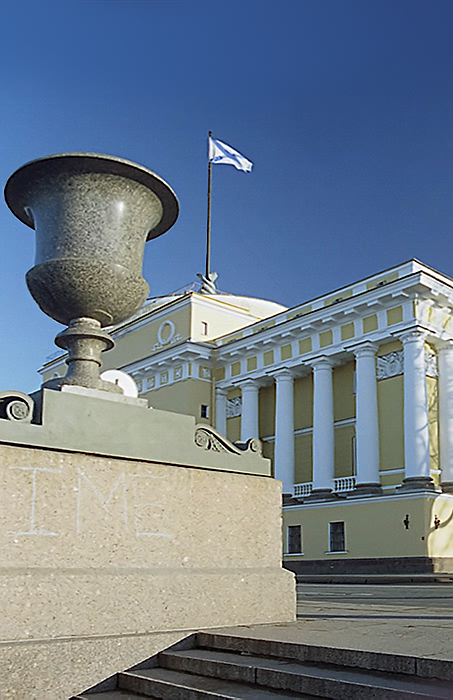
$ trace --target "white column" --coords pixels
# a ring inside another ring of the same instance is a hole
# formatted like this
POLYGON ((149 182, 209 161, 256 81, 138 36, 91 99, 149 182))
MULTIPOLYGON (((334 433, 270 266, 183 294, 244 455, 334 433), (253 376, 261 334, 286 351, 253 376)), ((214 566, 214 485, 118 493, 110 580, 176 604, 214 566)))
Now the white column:
POLYGON ((376 356, 377 347, 369 341, 353 349, 356 360, 356 452, 357 462, 356 489, 360 492, 377 493, 381 492, 379 472, 380 463, 379 450, 379 432, 376 373, 376 356))
POLYGON ((453 341, 448 341, 438 348, 438 385, 439 407, 439 440, 440 460, 442 489, 447 492, 453 493, 453 341))
POLYGON ((248 439, 259 437, 259 386, 255 380, 247 380, 239 384, 242 394, 241 436, 241 441, 245 443, 248 439))
POLYGON ((275 478, 280 479, 282 483, 283 494, 292 494, 294 489, 294 380, 291 372, 287 369, 283 369, 273 373, 276 385, 275 430, 274 471, 275 478))
POLYGON ((216 430, 223 435, 226 436, 227 431, 226 414, 226 405, 228 390, 224 388, 216 387, 216 430))
POLYGON ((313 397, 313 483, 312 496, 328 496, 332 493, 334 473, 334 425, 333 402, 332 363, 327 357, 321 357, 311 363, 313 371, 314 392, 313 397))
POLYGON ((405 477, 402 488, 411 489, 433 489, 433 483, 430 474, 430 456, 428 408, 425 367, 425 342, 426 334, 418 330, 413 330, 399 336, 403 344, 404 352, 404 434, 405 456, 405 477))

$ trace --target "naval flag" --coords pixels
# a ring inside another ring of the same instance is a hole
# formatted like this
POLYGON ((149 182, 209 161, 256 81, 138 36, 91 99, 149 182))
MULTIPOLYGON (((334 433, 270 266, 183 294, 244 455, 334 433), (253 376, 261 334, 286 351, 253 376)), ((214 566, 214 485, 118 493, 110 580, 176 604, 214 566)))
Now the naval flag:
POLYGON ((216 139, 209 137, 209 163, 230 164, 240 170, 250 173, 254 164, 244 156, 230 146, 216 139))

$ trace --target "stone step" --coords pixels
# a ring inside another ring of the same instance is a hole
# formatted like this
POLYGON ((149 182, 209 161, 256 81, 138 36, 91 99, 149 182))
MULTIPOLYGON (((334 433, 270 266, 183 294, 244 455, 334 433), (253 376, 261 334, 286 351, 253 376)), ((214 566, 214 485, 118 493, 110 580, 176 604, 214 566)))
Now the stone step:
MULTIPOLYGON (((121 688, 129 692, 133 691, 142 695, 131 695, 130 698, 150 697, 162 700, 223 700, 296 700, 314 700, 312 695, 272 690, 237 682, 195 674, 176 671, 164 668, 157 667, 119 674, 119 683, 121 688)), ((96 700, 98 694, 83 696, 85 700, 96 700)), ((104 693, 99 695, 99 700, 107 700, 108 696, 104 693)), ((122 695, 112 696, 112 700, 121 699, 122 695)))
POLYGON ((201 648, 252 655, 313 664, 327 664, 354 669, 370 670, 387 673, 405 674, 427 679, 439 679, 447 681, 453 681, 453 661, 410 656, 401 654, 378 652, 338 647, 330 647, 293 642, 233 635, 228 633, 210 632, 198 632, 196 647, 201 648))
POLYGON ((92 690, 83 693, 71 700, 137 700, 142 697, 176 700, 196 700, 200 698, 267 700, 322 697, 337 700, 373 699, 384 700, 388 698, 409 699, 422 698, 426 699, 453 699, 453 661, 414 657, 405 655, 312 645, 236 635, 228 632, 215 632, 205 631, 197 634, 127 671, 111 677, 92 690))
POLYGON ((453 573, 409 574, 338 574, 333 572, 326 574, 296 574, 296 582, 298 587, 304 584, 312 583, 339 584, 380 584, 405 585, 413 583, 416 584, 451 584, 453 581, 453 573))
POLYGON ((143 700, 144 695, 140 694, 130 693, 129 691, 121 690, 111 690, 107 691, 85 694, 75 696, 70 700, 143 700))
POLYGON ((332 665, 301 663, 259 656, 239 655, 237 653, 216 651, 205 649, 192 649, 179 651, 160 653, 159 658, 160 666, 170 670, 206 676, 222 680, 241 682, 264 688, 286 692, 301 693, 322 697, 350 700, 366 697, 373 698, 446 698, 450 700, 453 696, 453 682, 418 678, 410 679, 407 675, 383 673, 341 667, 332 665))

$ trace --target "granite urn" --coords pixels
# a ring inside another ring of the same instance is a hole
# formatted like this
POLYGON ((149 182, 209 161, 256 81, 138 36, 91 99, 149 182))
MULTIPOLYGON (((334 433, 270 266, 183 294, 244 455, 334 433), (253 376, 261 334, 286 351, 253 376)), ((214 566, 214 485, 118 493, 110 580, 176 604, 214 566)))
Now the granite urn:
POLYGON ((166 232, 176 221, 179 209, 177 198, 169 186, 158 176, 144 167, 118 157, 87 153, 64 153, 49 156, 27 163, 10 176, 5 188, 6 202, 16 217, 36 231, 36 250, 35 265, 27 272, 26 279, 30 293, 45 313, 68 328, 57 335, 55 343, 68 351, 68 370, 66 376, 53 382, 53 388, 69 385, 121 392, 113 383, 100 380, 101 352, 113 348, 113 341, 104 328, 124 321, 134 313, 146 299, 149 288, 142 275, 145 242, 166 232))

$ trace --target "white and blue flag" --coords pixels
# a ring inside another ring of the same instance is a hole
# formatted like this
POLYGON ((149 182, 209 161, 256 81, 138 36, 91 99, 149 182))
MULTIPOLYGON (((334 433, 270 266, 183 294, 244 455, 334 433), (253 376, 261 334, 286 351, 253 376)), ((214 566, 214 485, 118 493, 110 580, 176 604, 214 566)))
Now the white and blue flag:
POLYGON ((239 170, 250 173, 254 164, 244 156, 230 146, 216 139, 209 137, 209 163, 228 164, 232 165, 239 170))

